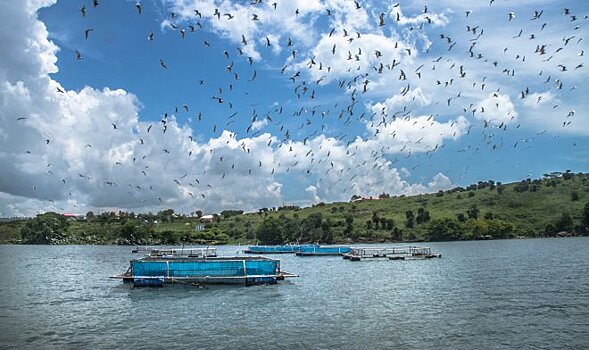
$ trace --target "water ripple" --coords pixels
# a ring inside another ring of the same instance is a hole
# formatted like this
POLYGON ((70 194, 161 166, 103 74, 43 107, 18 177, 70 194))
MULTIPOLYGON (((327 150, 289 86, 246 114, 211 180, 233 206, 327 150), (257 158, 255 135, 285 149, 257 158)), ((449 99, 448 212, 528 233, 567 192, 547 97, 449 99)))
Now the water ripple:
MULTIPOLYGON (((541 349, 584 349, 589 342, 589 238, 439 243, 430 244, 434 251, 442 253, 444 258, 424 261, 374 261, 349 262, 337 257, 302 258, 291 255, 280 255, 282 269, 298 273, 302 277, 271 286, 236 287, 232 286, 208 286, 201 288, 186 286, 167 286, 163 288, 131 288, 107 277, 125 270, 132 255, 128 247, 106 246, 0 246, 0 293, 0 348, 98 348, 129 347, 148 348, 161 347, 223 349, 232 348, 249 349, 278 348, 301 349, 355 349, 378 348, 429 349, 509 349, 516 348, 541 349)), ((232 255, 238 247, 220 247, 232 255)))

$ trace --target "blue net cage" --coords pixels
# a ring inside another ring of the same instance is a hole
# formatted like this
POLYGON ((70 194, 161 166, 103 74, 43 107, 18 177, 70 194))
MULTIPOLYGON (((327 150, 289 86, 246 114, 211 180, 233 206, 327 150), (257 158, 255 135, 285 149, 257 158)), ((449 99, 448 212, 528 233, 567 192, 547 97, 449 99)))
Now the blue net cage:
POLYGON ((308 245, 301 245, 300 250, 301 254, 318 255, 334 255, 347 253, 351 251, 351 247, 347 246, 330 246, 308 245))
POLYGON ((156 277, 160 276, 165 278, 172 277, 236 277, 245 276, 276 275, 279 271, 278 261, 269 259, 258 260, 250 259, 241 259, 237 260, 201 260, 197 261, 191 260, 158 260, 154 261, 146 260, 135 260, 131 261, 133 276, 156 277))
POLYGON ((298 245, 261 245, 257 246, 249 246, 247 251, 251 253, 293 253, 299 250, 300 246, 298 245))

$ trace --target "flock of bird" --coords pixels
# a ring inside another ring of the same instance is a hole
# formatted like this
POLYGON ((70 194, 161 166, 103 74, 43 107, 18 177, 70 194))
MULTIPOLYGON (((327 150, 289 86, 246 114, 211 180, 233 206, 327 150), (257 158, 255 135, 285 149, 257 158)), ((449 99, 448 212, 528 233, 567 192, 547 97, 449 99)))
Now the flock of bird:
MULTIPOLYGON (((366 34, 340 27, 328 28, 323 37, 329 44, 330 63, 322 61, 311 49, 287 35, 280 43, 270 33, 255 38, 242 34, 239 42, 228 41, 228 48, 216 53, 226 64, 223 73, 226 77, 224 85, 211 87, 205 79, 197 81, 202 94, 209 94, 209 103, 226 112, 227 118, 205 115, 190 100, 162 112, 160 120, 147 125, 137 135, 137 154, 126 164, 118 159, 114 165, 133 167, 137 175, 144 179, 152 176, 140 147, 149 142, 154 132, 166 134, 174 116, 189 115, 194 124, 213 119, 212 132, 216 135, 230 129, 228 142, 238 143, 244 157, 255 159, 258 169, 267 166, 265 159, 256 159, 256 155, 241 138, 264 136, 264 125, 275 130, 276 137, 268 136, 266 146, 273 151, 290 155, 290 160, 271 165, 271 174, 297 171, 304 176, 331 177, 339 179, 330 185, 345 184, 343 191, 348 197, 364 189, 358 183, 358 178, 373 171, 388 172, 393 164, 403 165, 420 157, 428 158, 447 145, 441 143, 429 144, 421 136, 392 143, 378 144, 387 138, 394 139, 403 130, 390 130, 393 125, 404 128, 419 126, 423 129, 440 127, 436 122, 441 112, 436 112, 423 116, 416 106, 415 89, 424 81, 431 81, 436 92, 433 107, 448 114, 468 116, 471 124, 462 130, 457 119, 448 124, 451 131, 446 137, 459 137, 481 131, 476 142, 457 152, 475 152, 482 149, 517 148, 531 139, 516 140, 513 144, 505 145, 507 130, 520 128, 513 110, 501 121, 486 117, 490 108, 501 110, 502 87, 488 75, 517 79, 519 73, 515 67, 524 67, 533 55, 539 57, 549 73, 557 66, 559 75, 538 71, 536 81, 528 81, 529 86, 522 86, 517 98, 527 100, 534 94, 535 103, 540 104, 544 98, 537 86, 556 94, 576 89, 566 84, 566 74, 583 69, 584 51, 576 53, 578 61, 573 65, 559 61, 563 52, 581 43, 586 16, 579 16, 566 8, 561 10, 560 20, 570 27, 570 34, 558 42, 543 34, 551 24, 544 21, 545 13, 557 9, 538 9, 526 14, 506 11, 503 26, 511 25, 522 15, 530 18, 524 28, 516 28, 511 39, 490 56, 481 49, 487 34, 498 28, 486 28, 474 23, 475 11, 467 10, 461 16, 468 24, 464 29, 469 38, 467 42, 455 40, 449 33, 438 34, 431 46, 423 49, 397 38, 394 47, 395 57, 390 57, 390 50, 380 49, 368 50, 361 45, 366 34), (258 60, 248 54, 260 43, 268 49, 277 44, 288 51, 284 66, 277 70, 292 93, 294 102, 278 104, 264 110, 258 108, 255 94, 249 92, 258 82, 258 60), (376 86, 396 87, 407 104, 394 110, 382 103, 379 109, 365 107, 379 92, 376 86), (313 149, 312 142, 327 130, 350 130, 333 136, 335 144, 340 146, 346 155, 334 158, 335 150, 327 146, 313 149), (357 158, 359 139, 353 129, 363 125, 371 133, 365 139, 376 141, 368 159, 357 158), (483 106, 466 97, 483 94, 490 95, 491 106, 483 106), (435 50, 435 57, 415 68, 413 62, 435 50), (472 70, 474 66, 488 74, 481 77, 472 70), (532 51, 524 51, 531 41, 536 48, 532 51), (235 98, 238 88, 244 96, 235 98), (335 102, 327 102, 336 94, 335 102), (243 131, 236 126, 245 124, 243 131)), ((168 29, 177 32, 181 40, 205 31, 215 32, 213 21, 235 21, 236 15, 217 8, 210 14, 194 7, 191 17, 172 12, 167 15, 168 29)), ((385 11, 377 11, 372 19, 375 28, 383 32, 389 26, 391 34, 397 28, 416 37, 421 33, 426 34, 435 24, 437 17, 426 5, 410 24, 403 24, 404 17, 398 3, 385 11)), ((199 200, 195 205, 202 205, 220 182, 210 180, 213 174, 188 172, 171 179, 183 195, 199 200)), ((114 178, 104 178, 97 181, 105 187, 128 187, 129 194, 148 191, 147 204, 168 205, 166 194, 158 193, 157 177, 146 188, 145 183, 120 183, 114 178)), ((217 175, 221 181, 233 173, 243 176, 256 176, 256 168, 239 169, 227 156, 215 154, 221 172, 217 175)), ((251 9, 249 20, 255 22, 263 20, 257 8, 277 10, 283 4, 277 1, 254 0, 249 5, 251 9)), ((570 127, 575 117, 575 110, 562 111, 559 104, 553 103, 554 115, 561 115, 562 127, 570 127)), ((100 1, 94 0, 79 7, 79 16, 86 17, 89 11, 100 11, 100 1)), ((191 149, 178 162, 192 163, 196 157, 212 157, 212 150, 195 155, 191 149)), ((85 40, 91 40, 100 29, 86 27, 81 30, 85 40)), ((170 75, 173 67, 162 56, 156 64, 170 75)), ((338 15, 338 9, 326 9, 322 15, 327 19, 338 15)), ((131 4, 139 17, 145 15, 142 3, 131 4)), ((366 7, 363 1, 349 0, 355 11, 366 7)), ((148 42, 161 39, 151 30, 144 37, 148 42)), ((213 50, 210 40, 202 39, 202 50, 213 50)), ((84 62, 84 51, 80 49, 74 51, 76 60, 84 62)), ((295 9, 292 16, 304 16, 304 9, 295 9)), ((168 154, 177 152, 162 146, 161 153, 168 154)), ((91 174, 80 174, 78 180, 92 178, 91 174)), ((120 126, 112 122, 112 132, 119 132, 120 126)), ((491 11, 496 4, 491 0, 488 5, 491 11)), ((15 121, 22 122, 27 117, 19 117, 15 121)))

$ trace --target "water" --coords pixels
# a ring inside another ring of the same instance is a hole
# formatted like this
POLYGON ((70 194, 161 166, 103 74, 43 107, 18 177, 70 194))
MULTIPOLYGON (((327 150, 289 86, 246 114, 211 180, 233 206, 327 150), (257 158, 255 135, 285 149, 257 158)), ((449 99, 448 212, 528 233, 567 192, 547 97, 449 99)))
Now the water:
MULTIPOLYGON (((415 349, 509 349, 518 348, 541 349, 589 349, 589 238, 569 238, 439 243, 430 244, 433 252, 442 253, 444 258, 420 261, 372 261, 350 262, 337 257, 299 257, 292 255, 279 255, 283 270, 298 273, 301 277, 270 286, 212 286, 200 289, 186 286, 167 286, 163 288, 131 288, 107 277, 125 271, 131 257, 131 247, 105 246, 0 246, 0 348, 110 348, 114 347, 244 349, 280 348, 297 349, 337 348, 341 349, 390 348, 415 349)), ((234 254, 238 247, 219 247, 219 251, 234 254)))

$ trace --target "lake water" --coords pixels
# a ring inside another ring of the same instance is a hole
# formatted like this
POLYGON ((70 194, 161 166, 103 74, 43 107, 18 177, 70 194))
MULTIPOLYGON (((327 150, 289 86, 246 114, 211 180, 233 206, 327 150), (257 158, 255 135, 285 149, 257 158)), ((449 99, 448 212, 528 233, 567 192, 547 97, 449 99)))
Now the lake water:
MULTIPOLYGON (((209 286, 202 288, 175 285, 162 288, 134 288, 107 277, 126 270, 132 257, 131 247, 107 246, 0 246, 0 348, 160 348, 261 349, 265 348, 312 349, 365 349, 369 348, 432 349, 589 349, 589 238, 562 239, 545 239, 431 243, 432 251, 442 254, 442 259, 403 261, 370 261, 352 262, 336 257, 299 257, 292 255, 278 255, 283 270, 300 274, 300 277, 267 286, 209 286)), ((218 247, 220 252, 235 254, 238 246, 218 247)))

